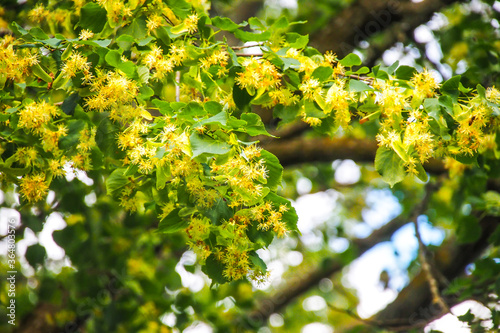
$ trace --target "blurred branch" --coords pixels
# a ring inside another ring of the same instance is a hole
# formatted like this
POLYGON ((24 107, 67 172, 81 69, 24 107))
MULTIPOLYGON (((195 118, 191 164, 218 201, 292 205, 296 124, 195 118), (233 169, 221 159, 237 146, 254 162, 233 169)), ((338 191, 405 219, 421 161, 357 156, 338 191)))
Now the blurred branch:
POLYGON ((422 240, 419 229, 418 217, 413 220, 415 231, 419 246, 418 252, 419 254, 419 259, 422 267, 422 271, 424 272, 429 284, 432 297, 432 301, 440 306, 442 310, 446 312, 451 312, 448 306, 441 296, 439 290, 438 283, 432 272, 431 266, 427 258, 426 247, 422 240))
MULTIPOLYGON (((402 321, 411 326, 426 324, 433 320, 438 318, 447 313, 437 304, 433 303, 432 295, 428 287, 426 273, 422 270, 398 295, 396 299, 373 317, 372 320, 387 322, 394 320, 402 321)), ((469 244, 458 245, 456 239, 451 239, 446 242, 434 253, 435 263, 435 269, 439 268, 440 273, 448 280, 452 280, 457 277, 464 274, 466 266, 479 257, 486 249, 489 245, 488 239, 500 222, 500 217, 486 216, 481 222, 482 233, 480 238, 476 242, 469 244)), ((443 298, 448 308, 460 302, 458 295, 451 295, 443 298)), ((441 284, 440 289, 445 289, 441 284)), ((389 324, 386 328, 390 328, 389 324)))
MULTIPOLYGON (((465 1, 449 0, 443 0, 439 1, 429 0, 428 0, 417 3, 409 2, 402 5, 401 10, 402 20, 398 22, 395 22, 384 30, 383 35, 380 42, 375 43, 371 43, 366 57, 364 60, 364 64, 370 67, 374 66, 377 60, 380 59, 384 52, 398 42, 404 42, 409 39, 412 40, 414 31, 417 27, 428 22, 435 13, 456 2, 463 2, 465 1)), ((425 53, 423 55, 425 58, 425 53)))
MULTIPOLYGON (((376 141, 369 139, 360 139, 343 137, 331 139, 326 137, 320 138, 304 138, 300 137, 287 140, 262 141, 262 147, 277 156, 283 166, 289 166, 304 163, 327 162, 331 162, 337 159, 351 159, 357 162, 366 163, 373 163, 375 156, 378 147, 376 141)), ((434 174, 439 174, 445 171, 443 164, 440 160, 430 159, 424 166, 425 170, 434 174)))
POLYGON ((420 25, 428 22, 434 13, 453 3, 458 0, 425 0, 420 2, 387 0, 359 0, 343 10, 331 20, 325 28, 311 35, 311 44, 322 52, 330 49, 340 57, 343 57, 354 50, 362 40, 367 40, 372 36, 379 33, 385 32, 383 45, 376 45, 374 51, 364 63, 372 63, 381 56, 383 52, 398 41, 402 33, 413 30, 420 25))
MULTIPOLYGON (((327 278, 340 271, 351 262, 333 257, 329 260, 328 264, 322 265, 301 277, 299 273, 279 291, 267 298, 259 300, 254 310, 249 313, 244 320, 246 325, 254 327, 264 324, 272 314, 282 310, 295 299, 311 289, 316 287, 323 278, 327 278)), ((429 185, 421 201, 415 206, 408 217, 399 216, 373 232, 366 238, 355 239, 351 241, 351 246, 359 257, 374 246, 390 239, 394 232, 410 220, 415 219, 426 211, 431 196, 437 188, 437 185, 429 185)))

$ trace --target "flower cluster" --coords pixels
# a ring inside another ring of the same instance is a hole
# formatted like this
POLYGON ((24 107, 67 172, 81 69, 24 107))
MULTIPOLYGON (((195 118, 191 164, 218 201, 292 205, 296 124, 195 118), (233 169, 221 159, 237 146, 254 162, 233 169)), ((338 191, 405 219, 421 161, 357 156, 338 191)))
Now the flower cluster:
POLYGON ((44 199, 48 192, 48 184, 43 173, 38 173, 36 174, 28 175, 24 176, 21 180, 20 186, 20 190, 23 197, 30 202, 36 202, 44 199))
POLYGON ((87 58, 78 53, 72 53, 69 57, 64 63, 63 67, 62 67, 61 71, 66 78, 70 78, 75 77, 78 72, 82 72, 84 76, 84 80, 89 83, 92 79, 92 75, 90 71, 90 64, 87 60, 87 58))
POLYGON ((280 87, 281 83, 281 79, 282 75, 275 66, 265 59, 252 57, 243 59, 242 64, 245 70, 237 75, 236 81, 240 87, 244 88, 257 89, 262 88, 263 90, 280 87))
POLYGON ((88 97, 86 101, 87 107, 91 110, 95 110, 102 111, 110 109, 112 107, 129 103, 135 98, 138 92, 138 87, 136 82, 129 79, 122 73, 116 71, 112 72, 98 73, 98 77, 92 80, 90 84, 91 91, 96 92, 95 96, 88 97))
POLYGON ((163 55, 163 50, 159 47, 154 45, 149 53, 146 54, 143 59, 143 63, 150 69, 148 70, 154 70, 153 78, 160 80, 164 79, 167 74, 173 72, 174 68, 181 65, 186 56, 186 51, 184 47, 180 46, 172 45, 169 54, 166 56, 163 55))
POLYGON ((2 68, 2 74, 6 76, 6 79, 11 79, 17 82, 22 81, 30 72, 30 67, 39 63, 39 57, 37 52, 26 49, 15 49, 15 47, 19 42, 15 40, 13 36, 7 35, 0 40, 0 68, 2 68))
POLYGON ((34 102, 27 105, 19 111, 19 120, 18 127, 24 128, 37 134, 41 134, 44 130, 44 126, 50 123, 54 117, 58 115, 60 111, 56 106, 49 104, 44 101, 39 102, 34 102))

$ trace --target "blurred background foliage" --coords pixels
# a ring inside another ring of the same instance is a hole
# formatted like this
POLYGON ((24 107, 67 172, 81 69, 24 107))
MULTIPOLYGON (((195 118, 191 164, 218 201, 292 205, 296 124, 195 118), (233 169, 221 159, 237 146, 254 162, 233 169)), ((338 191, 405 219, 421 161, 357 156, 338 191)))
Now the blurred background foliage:
MULTIPOLYGON (((388 288, 393 292, 389 300, 368 300, 380 306, 380 312, 370 319, 360 319, 356 313, 361 297, 351 280, 350 269, 362 254, 379 245, 395 241, 393 235, 418 217, 431 230, 440 232, 441 239, 428 247, 433 264, 443 275, 442 289, 449 306, 473 299, 488 309, 483 321, 471 312, 459 318, 472 326, 474 332, 493 331, 500 323, 498 296, 500 292, 499 165, 487 169, 480 162, 474 168, 447 170, 438 162, 426 170, 432 175, 427 185, 409 178, 390 189, 373 167, 376 146, 370 140, 376 130, 373 124, 353 124, 350 131, 338 133, 331 141, 342 141, 341 149, 324 142, 323 150, 296 144, 318 139, 316 135, 297 123, 277 130, 270 110, 255 110, 281 139, 263 139, 261 144, 279 157, 285 152, 298 158, 287 161, 280 195, 294 200, 298 209, 301 234, 274 241, 263 256, 272 273, 270 281, 260 286, 242 280, 213 288, 196 263, 194 254, 187 249, 185 233, 161 234, 156 232, 157 220, 153 214, 127 214, 107 196, 103 176, 96 172, 80 173, 56 182, 47 201, 28 210, 20 209, 17 198, 9 190, 2 193, 0 215, 2 228, 11 217, 23 223, 17 225, 18 258, 16 288, 16 327, 7 324, 4 306, 0 311, 0 331, 8 332, 178 332, 196 328, 202 332, 333 332, 419 331, 443 312, 433 307, 426 280, 419 279, 421 268, 415 247, 402 248, 409 253, 393 253, 401 262, 397 272, 390 270, 388 288), (53 240, 64 252, 55 250, 50 235, 53 240), (403 289, 393 304, 383 309, 403 289)), ((431 70, 441 81, 461 73, 463 86, 499 86, 500 22, 500 3, 495 1, 465 1, 301 0, 236 1, 222 0, 211 2, 211 14, 229 17, 238 23, 256 15, 270 22, 285 14, 290 21, 308 21, 288 29, 309 35, 311 44, 321 51, 332 50, 342 57, 353 51, 361 56, 365 65, 400 63, 431 70)), ((26 14, 38 4, 51 2, 3 0, 0 9, 0 34, 9 34, 8 23, 15 21, 24 26, 33 25, 26 14)), ((7 305, 6 258, 2 257, 0 302, 7 305)), ((367 285, 382 271, 365 270, 367 285)), ((62 1, 59 10, 73 6, 77 1, 62 1)), ((384 292, 382 283, 369 287, 384 292)), ((410 233, 407 243, 416 242, 410 233)), ((6 249, 5 235, 1 241, 6 249)))

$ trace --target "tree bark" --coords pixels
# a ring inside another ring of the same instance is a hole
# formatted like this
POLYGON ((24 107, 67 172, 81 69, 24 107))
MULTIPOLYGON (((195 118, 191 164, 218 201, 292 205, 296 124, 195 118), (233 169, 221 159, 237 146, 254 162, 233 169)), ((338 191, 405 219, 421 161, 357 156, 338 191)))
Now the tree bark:
MULTIPOLYGON (((301 137, 285 140, 262 141, 261 146, 265 149, 277 156, 283 166, 288 166, 306 163, 325 162, 331 162, 337 159, 351 159, 360 163, 373 163, 375 159, 375 155, 378 147, 376 141, 368 139, 360 139, 344 137, 336 138, 332 139, 328 138, 306 138, 301 137)), ((442 174, 445 170, 441 161, 434 159, 430 159, 424 166, 425 170, 433 174, 442 174)))

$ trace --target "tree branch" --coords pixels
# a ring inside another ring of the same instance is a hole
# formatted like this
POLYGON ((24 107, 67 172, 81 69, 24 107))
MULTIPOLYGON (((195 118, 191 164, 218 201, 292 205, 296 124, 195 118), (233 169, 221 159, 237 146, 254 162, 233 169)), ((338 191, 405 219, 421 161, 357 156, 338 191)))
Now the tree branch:
POLYGON ((416 217, 413 221, 415 227, 415 231, 419 246, 418 253, 419 251, 419 258, 422 267, 422 271, 424 272, 429 284, 432 297, 432 301, 440 306, 442 310, 446 312, 451 312, 448 306, 441 296, 439 290, 438 283, 436 279, 433 274, 431 266, 427 258, 426 247, 422 240, 419 229, 418 220, 416 217))
MULTIPOLYGON (((375 156, 378 147, 376 141, 368 139, 359 139, 343 137, 331 139, 329 138, 300 138, 285 140, 263 141, 261 145, 262 147, 277 156, 283 166, 289 166, 303 163, 326 162, 331 162, 337 159, 351 159, 357 162, 366 163, 373 163, 375 156)), ((425 170, 434 174, 439 174, 445 171, 443 164, 440 160, 430 159, 424 166, 425 170)))
MULTIPOLYGON (((311 44, 323 53, 327 50, 331 50, 341 57, 343 57, 354 50, 361 41, 367 40, 372 36, 387 30, 389 31, 385 49, 398 41, 399 34, 406 31, 413 30, 420 25, 429 21, 434 13, 457 1, 458 0, 426 0, 417 3, 410 1, 382 0, 359 0, 343 10, 331 20, 327 27, 311 35, 311 44)), ((376 57, 377 60, 382 53, 376 51, 370 59, 376 57)), ((366 61, 367 64, 372 61, 366 61)))
MULTIPOLYGON (((416 325, 420 326, 440 317, 445 313, 438 304, 432 303, 432 296, 427 284, 426 273, 422 270, 398 295, 395 301, 388 305, 381 311, 375 315, 372 319, 378 321, 389 322, 396 320, 400 322, 404 320, 407 325, 412 326, 416 325)), ((440 271, 446 279, 451 280, 463 274, 467 265, 479 257, 489 245, 488 238, 500 222, 500 217, 486 216, 481 222, 482 232, 481 237, 475 242, 471 244, 457 245, 456 239, 451 239, 442 245, 435 253, 435 268, 439 268, 440 271)), ((450 307, 460 302, 459 298, 455 296, 449 296, 443 299, 449 307, 450 307)), ((440 289, 445 289, 441 284, 440 289)), ((388 324, 387 328, 391 328, 388 324)))

